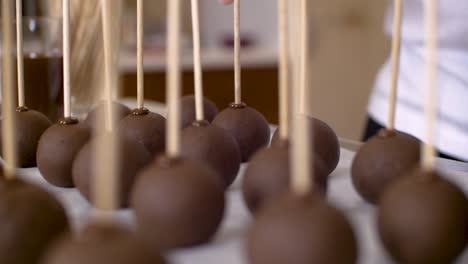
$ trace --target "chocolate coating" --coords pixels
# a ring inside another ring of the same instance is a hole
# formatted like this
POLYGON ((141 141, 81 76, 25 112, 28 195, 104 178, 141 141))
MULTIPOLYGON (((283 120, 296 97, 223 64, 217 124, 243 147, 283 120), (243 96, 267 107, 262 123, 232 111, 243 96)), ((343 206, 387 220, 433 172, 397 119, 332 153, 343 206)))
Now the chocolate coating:
POLYGON ((400 263, 423 263, 432 264, 453 263, 467 245, 468 241, 468 201, 463 192, 456 186, 442 177, 437 172, 425 172, 418 168, 395 181, 384 193, 379 203, 378 220, 378 228, 379 234, 388 252, 400 263))
MULTIPOLYGON (((85 125, 90 128, 93 129, 96 127, 95 124, 98 116, 105 113, 106 107, 106 106, 105 102, 100 102, 94 109, 89 112, 84 122, 85 125)), ((116 102, 112 102, 113 108, 114 113, 117 120, 120 120, 131 114, 131 109, 124 105, 120 103, 116 102)))
MULTIPOLYGON (((269 201, 282 195, 290 190, 290 173, 289 148, 287 144, 279 145, 273 146, 269 148, 265 148, 258 151, 252 158, 245 172, 242 185, 242 190, 244 201, 251 212, 256 213, 269 201)), ((320 159, 312 157, 311 163, 314 164, 314 178, 315 190, 325 195, 327 191, 328 179, 328 175, 323 162, 320 159)))
POLYGON ((72 176, 72 164, 78 152, 89 139, 90 135, 89 129, 81 125, 77 122, 66 123, 62 122, 61 124, 57 124, 50 127, 44 132, 39 141, 37 153, 37 165, 40 172, 46 181, 53 185, 60 187, 74 187, 72 176))
POLYGON ((139 174, 137 182, 132 194, 131 204, 135 211, 139 232, 148 245, 152 249, 170 250, 176 248, 195 246, 209 241, 217 231, 223 217, 225 204, 224 189, 218 175, 208 166, 185 159, 170 159, 165 156, 161 156, 154 163, 139 174))
POLYGON ((320 196, 299 197, 293 194, 288 194, 274 200, 261 210, 249 234, 247 245, 249 264, 282 264, 286 263, 303 264, 319 263, 336 264, 352 264, 357 263, 357 242, 351 226, 343 213, 331 206, 320 196))
MULTIPOLYGON (((312 131, 312 136, 311 143, 313 144, 311 149, 321 158, 326 166, 328 174, 331 174, 336 168, 339 162, 340 156, 340 145, 339 140, 336 134, 330 126, 324 122, 316 118, 309 117, 308 119, 309 126, 312 131)), ((282 140, 279 135, 279 128, 274 133, 271 144, 273 146, 281 143, 280 141, 282 140)))
POLYGON ((237 105, 232 103, 231 106, 219 113, 214 120, 213 124, 225 129, 235 138, 239 146, 241 154, 241 161, 245 162, 249 161, 250 157, 259 149, 268 145, 270 138, 270 129, 267 121, 261 113, 254 109, 243 104, 237 105))
MULTIPOLYGON (((37 111, 28 109, 23 107, 24 108, 19 108, 14 112, 15 128, 15 143, 17 154, 17 166, 23 168, 36 167, 36 153, 39 139, 46 129, 52 125, 51 121, 43 114, 37 111)), ((0 140, 2 137, 2 121, 0 121, 0 140)), ((0 141, 0 148, 3 149, 2 142, 0 141)), ((1 152, 3 157, 3 150, 1 152)))
POLYGON ((223 182, 226 188, 232 184, 236 177, 240 167, 240 152, 236 141, 228 132, 221 128, 210 124, 207 122, 194 122, 193 125, 184 129, 181 136, 181 153, 182 157, 206 164, 210 166, 217 171, 223 182))
POLYGON ((70 234, 63 238, 52 247, 44 259, 40 264, 102 264, 106 263, 119 264, 127 264, 131 263, 146 264, 165 264, 164 258, 155 252, 150 253, 139 240, 137 240, 133 234, 126 230, 115 225, 107 224, 92 224, 76 237, 74 237, 70 234))
MULTIPOLYGON (((182 128, 190 126, 192 122, 196 121, 195 100, 194 95, 189 95, 181 98, 181 116, 182 128)), ((211 123, 217 115, 219 111, 216 105, 210 100, 205 97, 203 98, 204 114, 204 118, 211 123)))
POLYGON ((359 194, 367 201, 373 203, 377 203, 385 189, 396 179, 406 174, 418 164, 420 159, 420 144, 419 140, 407 134, 383 129, 360 148, 353 161, 351 171, 353 185, 359 194))
MULTIPOLYGON (((130 193, 133 187, 137 173, 151 161, 151 155, 142 144, 130 138, 120 136, 118 139, 118 153, 116 162, 117 166, 119 185, 119 195, 120 207, 128 207, 130 193)), ((98 139, 94 138, 84 146, 78 153, 73 164, 72 171, 73 180, 76 186, 82 195, 90 201, 91 195, 91 180, 94 174, 95 160, 96 160, 95 151, 95 148, 98 139)))
POLYGON ((166 120, 164 117, 156 113, 134 109, 132 113, 121 120, 118 127, 120 133, 124 136, 132 138, 144 145, 149 152, 153 155, 163 152, 165 148, 166 120))
POLYGON ((16 180, 12 180, 0 193, 0 234, 0 259, 1 263, 15 264, 38 264, 46 249, 59 237, 68 230, 68 221, 64 209, 61 205, 53 196, 36 186, 16 180))

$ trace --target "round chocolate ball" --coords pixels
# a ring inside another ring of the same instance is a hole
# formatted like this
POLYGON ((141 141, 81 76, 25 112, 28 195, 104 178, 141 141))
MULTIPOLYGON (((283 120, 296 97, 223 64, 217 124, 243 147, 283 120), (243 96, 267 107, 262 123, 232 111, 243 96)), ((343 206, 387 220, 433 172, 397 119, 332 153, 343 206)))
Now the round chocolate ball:
MULTIPOLYGON (((281 145, 278 144, 269 148, 265 148, 258 151, 252 158, 245 172, 242 184, 242 191, 244 201, 250 211, 255 214, 269 201, 283 195, 289 191, 291 179, 290 174, 289 145, 285 143, 281 145)), ((323 162, 319 159, 312 157, 311 163, 314 168, 313 178, 314 176, 314 187, 317 192, 325 195, 327 191, 328 179, 328 174, 323 162)))
MULTIPOLYGON (((105 102, 100 102, 94 109, 89 112, 84 122, 85 125, 92 129, 96 129, 96 123, 99 117, 99 119, 104 120, 104 116, 100 116, 105 114, 106 108, 107 106, 105 102)), ((113 112, 114 110, 114 115, 117 120, 120 120, 131 114, 131 109, 124 105, 120 103, 116 102, 112 102, 113 112)))
MULTIPOLYGON (((151 161, 151 155, 142 144, 130 138, 120 136, 115 140, 118 140, 118 155, 116 155, 117 161, 116 160, 118 175, 117 175, 119 182, 119 205, 123 208, 128 207, 129 203, 129 196, 135 181, 137 173, 151 161)), ((91 186, 93 177, 97 177, 94 171, 96 159, 95 151, 98 138, 94 138, 84 146, 78 153, 73 163, 72 174, 75 185, 83 196, 89 200, 91 199, 91 186)))
POLYGON ((206 165, 185 159, 172 159, 162 155, 154 163, 139 174, 137 182, 132 194, 131 204, 134 209, 140 234, 151 249, 160 249, 164 251, 176 248, 195 246, 209 241, 217 231, 223 217, 225 204, 224 187, 220 178, 215 171, 206 165))
POLYGON ((37 165, 40 172, 46 181, 55 186, 69 188, 74 187, 72 176, 72 164, 78 152, 89 139, 90 135, 89 129, 79 123, 77 119, 67 118, 68 119, 63 119, 57 124, 50 127, 44 132, 39 141, 37 153, 37 165))
POLYGON ((60 240, 52 246, 41 264, 102 264, 106 263, 119 264, 127 264, 131 263, 146 264, 164 264, 165 262, 162 256, 154 252, 150 252, 145 247, 131 232, 113 224, 95 224, 88 227, 81 233, 76 236, 68 235, 60 240))
POLYGON ((192 125, 184 129, 181 136, 181 152, 182 157, 196 161, 201 163, 205 163, 216 170, 224 183, 225 188, 227 188, 232 184, 236 177, 240 167, 240 153, 239 148, 235 140, 228 132, 221 128, 214 125, 210 125, 207 121, 195 121, 192 125))
POLYGON ((166 119, 162 116, 156 113, 151 112, 146 109, 134 109, 132 113, 121 120, 118 127, 120 133, 124 136, 132 138, 144 145, 149 152, 153 155, 155 155, 164 151, 165 147, 166 119))
POLYGON ((390 185, 381 197, 378 214, 378 228, 379 234, 386 249, 398 263, 423 263, 432 264, 453 263, 468 244, 468 201, 464 193, 455 185, 443 178, 438 173, 426 171, 416 168, 408 175, 400 178, 390 185))
MULTIPOLYGON (((15 129, 14 127, 15 135, 15 141, 14 143, 16 148, 17 166, 23 168, 36 167, 36 153, 39 140, 46 129, 52 125, 51 121, 43 114, 37 111, 29 109, 25 107, 18 107, 14 113, 15 129)), ((2 138, 2 120, 0 123, 0 139, 2 138)), ((3 149, 2 142, 0 141, 0 148, 3 149)), ((3 150, 2 152, 1 151, 3 157, 3 150)))
POLYGON ((241 154, 241 161, 245 162, 249 161, 251 156, 258 150, 263 147, 267 146, 270 140, 270 129, 267 121, 261 113, 254 109, 244 104, 231 104, 230 107, 224 110, 215 117, 213 124, 225 129, 227 131, 237 140, 241 154))
POLYGON ((353 161, 351 171, 353 185, 359 194, 367 201, 371 203, 377 203, 385 189, 395 180, 405 174, 419 164, 420 156, 420 144, 419 140, 407 134, 383 129, 377 135, 372 138, 361 147, 357 153, 353 161))
MULTIPOLYGON (((181 98, 181 116, 182 128, 190 126, 192 122, 196 121, 195 99, 194 95, 189 95, 181 98)), ((204 118, 211 123, 217 115, 219 111, 216 105, 210 100, 205 97, 203 98, 204 114, 204 118)))
POLYGON ((357 262, 358 252, 356 239, 351 226, 344 214, 330 205, 319 195, 304 196, 300 197, 294 194, 288 194, 284 196, 277 198, 260 211, 250 232, 247 243, 249 264, 282 264, 286 263, 303 264, 317 263, 338 264, 353 264, 357 262))
MULTIPOLYGON (((309 126, 312 132, 312 136, 311 141, 312 147, 311 149, 322 159, 325 164, 327 169, 327 173, 330 174, 335 170, 339 162, 340 156, 340 145, 339 140, 336 134, 330 126, 324 122, 316 118, 309 117, 308 119, 309 126)), ((279 128, 274 133, 271 144, 273 146, 279 144, 283 144, 279 141, 282 141, 279 134, 279 128)))
POLYGON ((58 201, 50 194, 38 187, 18 180, 11 180, 0 193, 0 234, 0 257, 1 263, 16 264, 26 264, 39 263, 46 249, 59 237, 68 230, 68 221, 64 209, 58 201))

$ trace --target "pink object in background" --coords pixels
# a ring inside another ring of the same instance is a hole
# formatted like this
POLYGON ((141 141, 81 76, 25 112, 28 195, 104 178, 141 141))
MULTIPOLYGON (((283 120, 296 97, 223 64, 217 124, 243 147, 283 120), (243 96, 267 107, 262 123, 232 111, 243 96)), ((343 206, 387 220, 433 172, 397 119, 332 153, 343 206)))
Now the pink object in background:
POLYGON ((233 0, 219 0, 220 3, 227 5, 233 3, 233 0))

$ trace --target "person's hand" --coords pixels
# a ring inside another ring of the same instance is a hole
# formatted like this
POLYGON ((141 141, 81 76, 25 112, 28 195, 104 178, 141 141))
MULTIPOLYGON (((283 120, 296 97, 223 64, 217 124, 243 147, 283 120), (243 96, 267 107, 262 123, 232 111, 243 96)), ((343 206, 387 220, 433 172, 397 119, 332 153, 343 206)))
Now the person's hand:
POLYGON ((225 5, 228 5, 233 3, 233 0, 218 0, 219 2, 225 5))

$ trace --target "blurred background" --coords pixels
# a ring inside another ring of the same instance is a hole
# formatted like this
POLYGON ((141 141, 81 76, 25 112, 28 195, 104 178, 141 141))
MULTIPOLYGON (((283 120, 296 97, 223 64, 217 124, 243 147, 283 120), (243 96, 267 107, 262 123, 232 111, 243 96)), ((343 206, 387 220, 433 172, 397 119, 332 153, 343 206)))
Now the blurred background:
MULTIPOLYGON (((383 24, 386 1, 364 0, 316 0, 311 3, 312 47, 311 65, 310 114, 323 120, 332 126, 340 137, 351 139, 360 139, 366 116, 366 108, 368 96, 373 84, 375 74, 388 54, 390 43, 383 31, 383 24)), ((261 111, 271 123, 277 123, 278 116, 277 37, 277 0, 248 0, 241 3, 241 17, 243 101, 261 111)), ((221 6, 214 0, 200 0, 201 14, 202 56, 204 67, 204 79, 205 95, 215 102, 221 109, 227 106, 233 99, 232 7, 221 6)), ((165 97, 165 23, 166 0, 145 0, 145 82, 147 99, 164 102, 165 97)), ((136 96, 136 0, 123 0, 118 19, 121 32, 120 54, 116 64, 121 73, 119 79, 121 96, 130 97, 136 96)), ((183 77, 184 94, 193 94, 193 81, 191 39, 190 5, 188 0, 184 6, 183 77)), ((77 62, 71 67, 87 69, 88 73, 76 69, 74 88, 76 100, 80 101, 80 94, 88 94, 101 83, 93 79, 94 87, 83 81, 99 66, 100 56, 93 56, 86 62, 77 62)), ((24 16, 40 15, 60 16, 58 5, 60 0, 24 0, 24 16)), ((94 39, 93 46, 74 41, 74 48, 76 55, 84 52, 100 54, 98 40, 94 39)), ((98 20, 85 26, 88 32, 99 27, 98 20)), ((93 0, 72 0, 72 6, 88 1, 97 3, 93 0)))

